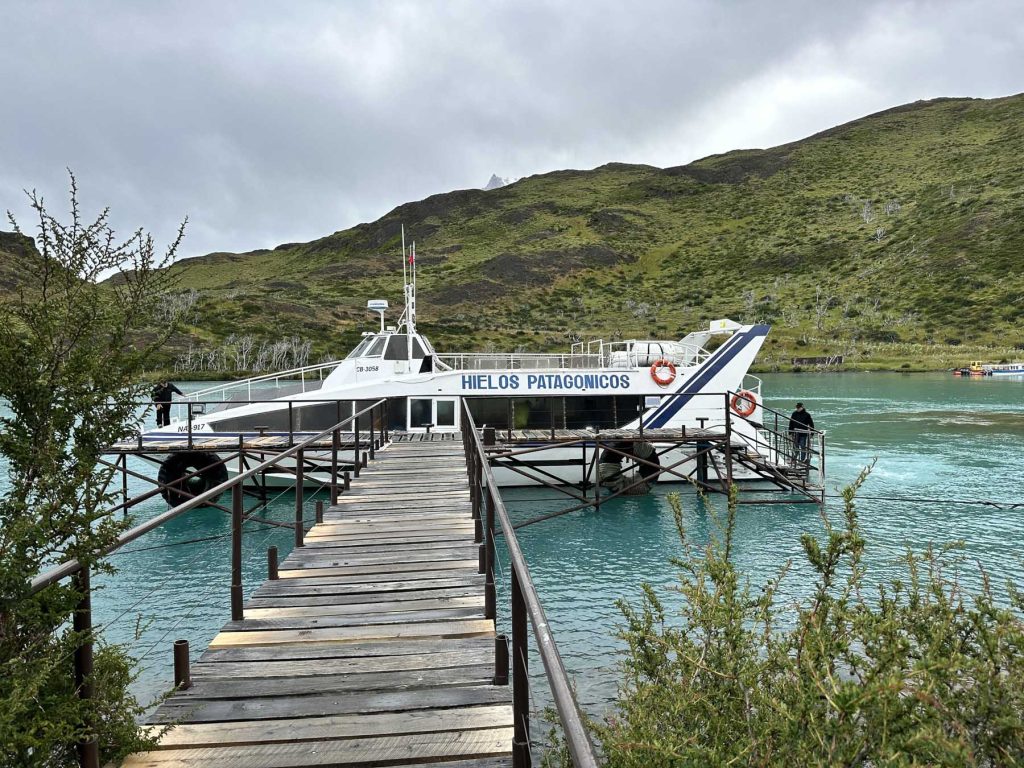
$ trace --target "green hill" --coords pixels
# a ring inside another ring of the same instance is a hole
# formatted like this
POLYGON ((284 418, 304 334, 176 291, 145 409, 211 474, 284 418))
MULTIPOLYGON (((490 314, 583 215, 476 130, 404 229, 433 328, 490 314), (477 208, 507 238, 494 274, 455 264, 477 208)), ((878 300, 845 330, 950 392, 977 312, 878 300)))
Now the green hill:
POLYGON ((21 284, 29 270, 28 257, 35 252, 35 245, 31 238, 12 232, 0 232, 0 300, 5 295, 16 291, 21 284))
POLYGON ((673 337, 720 317, 772 323, 773 331, 761 359, 762 368, 791 367, 793 357, 844 355, 848 367, 936 367, 958 364, 973 356, 1006 357, 1024 338, 1024 95, 993 100, 943 99, 898 107, 769 150, 739 150, 670 169, 612 163, 590 171, 565 170, 531 177, 499 189, 455 191, 400 206, 380 219, 310 242, 243 254, 214 254, 176 264, 183 287, 199 291, 191 341, 214 347, 232 334, 272 341, 291 334, 313 342, 313 356, 344 354, 374 318, 363 309, 368 298, 387 298, 395 307, 401 300, 400 226, 418 246, 420 324, 439 349, 563 348, 577 338, 673 337))

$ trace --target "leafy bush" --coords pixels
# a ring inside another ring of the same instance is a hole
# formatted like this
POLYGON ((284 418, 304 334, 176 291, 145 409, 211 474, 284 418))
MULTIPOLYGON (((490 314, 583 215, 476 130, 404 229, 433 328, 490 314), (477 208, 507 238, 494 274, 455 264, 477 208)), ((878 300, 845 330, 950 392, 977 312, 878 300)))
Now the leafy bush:
POLYGON ((142 423, 138 405, 148 389, 140 378, 175 321, 172 317, 164 335, 143 343, 137 338, 171 283, 162 269, 173 259, 182 231, 162 258, 155 251, 152 239, 141 230, 119 243, 103 211, 93 223, 82 220, 72 176, 70 223, 60 223, 33 192, 28 197, 38 220, 37 249, 25 255, 28 268, 16 296, 0 306, 0 394, 11 411, 0 419, 0 454, 8 461, 10 485, 0 500, 0 764, 6 766, 60 766, 76 764, 75 743, 96 743, 102 764, 153 744, 135 723, 141 708, 128 689, 136 667, 120 646, 100 646, 96 651, 91 679, 93 695, 87 702, 79 698, 72 672, 74 651, 88 638, 68 625, 80 595, 75 584, 57 583, 33 594, 30 581, 46 567, 74 558, 94 572, 113 570, 96 554, 109 549, 131 521, 111 512, 116 493, 109 485, 113 469, 99 465, 106 447, 142 423), (104 286, 98 280, 113 270, 119 279, 104 286))
POLYGON ((628 644, 616 713, 594 728, 610 766, 635 767, 732 765, 755 766, 1011 766, 1024 762, 1024 595, 1009 586, 1009 606, 995 599, 986 573, 980 595, 966 596, 957 580, 958 550, 954 547, 905 554, 904 577, 876 587, 868 586, 865 547, 855 509, 854 497, 868 470, 846 492, 842 526, 824 517, 824 536, 802 535, 803 554, 816 576, 811 597, 794 606, 779 604, 776 595, 788 565, 771 581, 754 590, 735 568, 732 551, 736 510, 735 495, 709 544, 698 550, 688 540, 678 495, 670 497, 684 554, 672 562, 679 570, 683 603, 677 620, 670 621, 659 596, 646 584, 639 607, 620 604, 626 623, 620 635, 628 644))

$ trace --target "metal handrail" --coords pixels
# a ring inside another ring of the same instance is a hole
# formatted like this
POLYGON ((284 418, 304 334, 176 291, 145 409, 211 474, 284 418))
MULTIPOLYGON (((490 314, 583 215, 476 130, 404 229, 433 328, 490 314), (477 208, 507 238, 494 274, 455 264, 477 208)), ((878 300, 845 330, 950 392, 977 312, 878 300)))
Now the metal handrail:
MULTIPOLYGON (((513 581, 513 614, 516 601, 521 599, 533 628, 539 651, 573 763, 578 768, 595 768, 599 765, 596 753, 575 698, 574 693, 524 557, 500 494, 466 399, 463 399, 463 427, 467 445, 467 454, 471 450, 475 455, 472 463, 479 467, 488 495, 488 520, 485 547, 493 547, 493 521, 495 516, 500 523, 510 558, 513 581)), ((515 636, 516 616, 513 616, 513 632, 515 636)), ((514 747, 514 760, 518 757, 514 747)))
MULTIPOLYGON (((385 398, 378 401, 329 428, 309 437, 255 466, 171 509, 122 533, 113 544, 94 554, 98 557, 105 556, 180 515, 217 497, 223 492, 272 467, 301 451, 324 436, 335 432, 364 414, 387 402, 385 398)), ((76 557, 35 577, 30 583, 30 593, 34 594, 44 588, 80 571, 83 566, 76 557)))
POLYGON ((211 386, 186 395, 187 400, 217 392, 226 393, 227 391, 251 386, 252 384, 265 382, 292 376, 300 376, 308 372, 320 371, 329 368, 336 368, 343 360, 336 360, 323 363, 318 363, 277 372, 273 372, 225 384, 211 386))

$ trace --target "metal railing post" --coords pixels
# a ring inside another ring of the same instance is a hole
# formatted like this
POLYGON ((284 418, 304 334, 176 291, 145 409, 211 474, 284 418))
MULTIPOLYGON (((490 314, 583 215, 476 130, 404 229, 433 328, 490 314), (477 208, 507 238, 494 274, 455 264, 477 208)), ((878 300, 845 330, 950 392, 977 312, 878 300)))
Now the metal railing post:
MULTIPOLYGON (((93 647, 91 603, 90 567, 86 565, 74 575, 76 589, 80 595, 79 601, 75 609, 73 619, 73 631, 81 637, 80 643, 76 648, 74 654, 74 667, 75 685, 79 700, 86 701, 92 699, 94 693, 93 674, 93 647)), ((93 733, 87 739, 77 744, 78 761, 81 768, 99 768, 99 752, 97 736, 93 733)))
POLYGON ((299 548, 304 546, 303 514, 304 490, 304 452, 301 448, 296 455, 295 482, 295 547, 299 548))
POLYGON ((733 484, 732 445, 732 435, 731 414, 729 393, 725 392, 725 450, 726 472, 727 476, 726 480, 727 488, 731 491, 733 484))
POLYGON ((375 458, 375 433, 374 414, 372 410, 371 411, 369 419, 370 423, 370 429, 368 449, 369 459, 372 460, 375 458))
POLYGON ((360 467, 361 461, 360 454, 361 450, 360 437, 360 420, 357 415, 354 419, 354 475, 357 479, 360 475, 360 467))
POLYGON ((497 635, 495 638, 495 674, 493 680, 493 685, 507 685, 509 680, 509 660, 508 639, 506 635, 497 635))
POLYGON ((232 486, 232 550, 231 583, 230 592, 232 621, 241 621, 243 617, 242 578, 242 530, 243 508, 243 490, 240 482, 232 486))
POLYGON ((486 523, 484 535, 485 561, 485 618, 495 619, 496 615, 496 594, 494 574, 495 548, 494 540, 495 522, 495 511, 494 506, 493 489, 488 488, 486 511, 486 523))
POLYGON ((338 491, 338 457, 340 450, 340 430, 335 429, 332 434, 331 476, 331 501, 332 505, 337 503, 338 491))
POLYGON ((292 447, 294 444, 293 401, 288 401, 288 446, 292 447))
POLYGON ((187 444, 189 449, 193 449, 193 404, 190 400, 187 404, 187 422, 188 426, 187 439, 187 444))
POLYGON ((528 648, 526 607, 517 572, 513 567, 511 581, 512 659, 514 733, 513 738, 513 767, 518 768, 530 768, 532 761, 530 749, 529 724, 529 689, 527 653, 528 648))

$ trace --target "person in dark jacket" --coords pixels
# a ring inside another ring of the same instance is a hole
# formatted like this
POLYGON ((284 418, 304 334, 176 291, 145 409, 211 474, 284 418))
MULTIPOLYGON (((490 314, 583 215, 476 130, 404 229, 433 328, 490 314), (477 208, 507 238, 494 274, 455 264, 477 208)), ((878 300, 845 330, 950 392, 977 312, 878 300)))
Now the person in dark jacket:
POLYGON ((156 411, 157 427, 169 426, 170 422, 170 411, 173 394, 183 395, 183 392, 177 388, 174 384, 165 380, 157 383, 152 390, 152 399, 156 406, 156 411))
POLYGON ((808 460, 808 446, 810 431, 814 429, 814 422, 812 417, 804 408, 803 404, 798 402, 795 409, 790 418, 788 429, 790 438, 794 445, 794 459, 805 464, 808 460))

